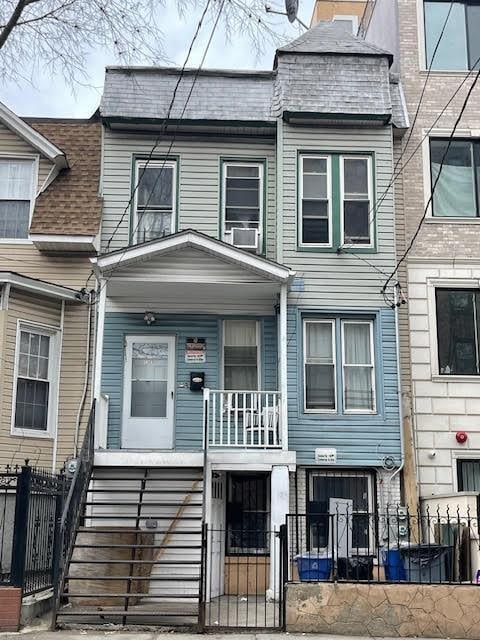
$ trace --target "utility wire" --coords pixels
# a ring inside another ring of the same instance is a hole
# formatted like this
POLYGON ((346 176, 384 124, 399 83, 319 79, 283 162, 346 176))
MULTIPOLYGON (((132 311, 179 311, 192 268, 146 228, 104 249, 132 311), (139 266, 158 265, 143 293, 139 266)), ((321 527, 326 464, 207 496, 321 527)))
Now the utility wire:
POLYGON ((411 250, 429 210, 437 186, 441 175, 444 164, 454 138, 455 133, 462 118, 474 89, 480 77, 480 68, 476 74, 474 79, 468 91, 448 140, 447 146, 443 155, 435 181, 432 187, 430 195, 425 207, 424 212, 416 229, 406 249, 397 263, 395 268, 387 279, 381 291, 386 291, 386 288, 411 250))

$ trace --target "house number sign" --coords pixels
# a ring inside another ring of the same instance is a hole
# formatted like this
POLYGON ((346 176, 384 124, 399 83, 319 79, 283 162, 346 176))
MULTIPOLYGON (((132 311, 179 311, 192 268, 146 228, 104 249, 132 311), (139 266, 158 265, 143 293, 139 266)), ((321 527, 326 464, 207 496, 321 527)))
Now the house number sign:
POLYGON ((186 337, 185 358, 185 362, 190 364, 195 363, 202 363, 206 362, 206 339, 197 337, 186 337))

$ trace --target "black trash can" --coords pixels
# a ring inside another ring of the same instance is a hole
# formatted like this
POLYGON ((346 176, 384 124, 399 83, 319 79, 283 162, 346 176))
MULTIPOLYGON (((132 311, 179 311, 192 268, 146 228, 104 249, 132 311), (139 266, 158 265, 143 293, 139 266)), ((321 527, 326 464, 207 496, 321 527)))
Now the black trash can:
POLYGON ((426 583, 436 583, 447 582, 451 579, 452 557, 452 547, 445 545, 434 545, 420 544, 402 548, 401 551, 407 581, 411 582, 426 583))
POLYGON ((337 576, 339 579, 352 580, 363 580, 368 581, 373 579, 373 568, 374 564, 373 560, 373 556, 354 556, 347 558, 337 558, 337 576))

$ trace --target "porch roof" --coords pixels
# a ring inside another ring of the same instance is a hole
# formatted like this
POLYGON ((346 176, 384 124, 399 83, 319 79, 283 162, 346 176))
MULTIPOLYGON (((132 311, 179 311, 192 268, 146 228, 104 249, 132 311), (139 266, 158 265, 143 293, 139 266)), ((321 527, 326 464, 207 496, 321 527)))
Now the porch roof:
MULTIPOLYGON (((109 278, 116 272, 120 278, 128 271, 128 267, 141 266, 148 267, 148 263, 169 254, 182 252, 188 255, 189 249, 214 258, 221 262, 234 266, 247 274, 251 274, 262 280, 280 283, 288 283, 293 279, 295 272, 285 266, 270 260, 248 252, 194 230, 188 229, 171 235, 90 258, 97 276, 109 278), (142 266, 138 263, 147 263, 142 266)), ((198 267, 194 270, 192 281, 204 281, 201 271, 198 267)), ((165 273, 161 279, 165 283, 165 273)), ((138 277, 146 275, 139 272, 138 277)))

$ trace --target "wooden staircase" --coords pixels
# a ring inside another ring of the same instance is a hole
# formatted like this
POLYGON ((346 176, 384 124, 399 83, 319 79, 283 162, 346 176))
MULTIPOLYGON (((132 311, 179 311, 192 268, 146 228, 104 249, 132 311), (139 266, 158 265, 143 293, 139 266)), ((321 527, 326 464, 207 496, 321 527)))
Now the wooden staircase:
POLYGON ((201 587, 203 470, 187 468, 94 467, 75 536, 73 551, 61 589, 56 621, 57 626, 118 624, 117 625, 147 625, 167 627, 180 626, 190 627, 198 624, 199 606, 201 587))

